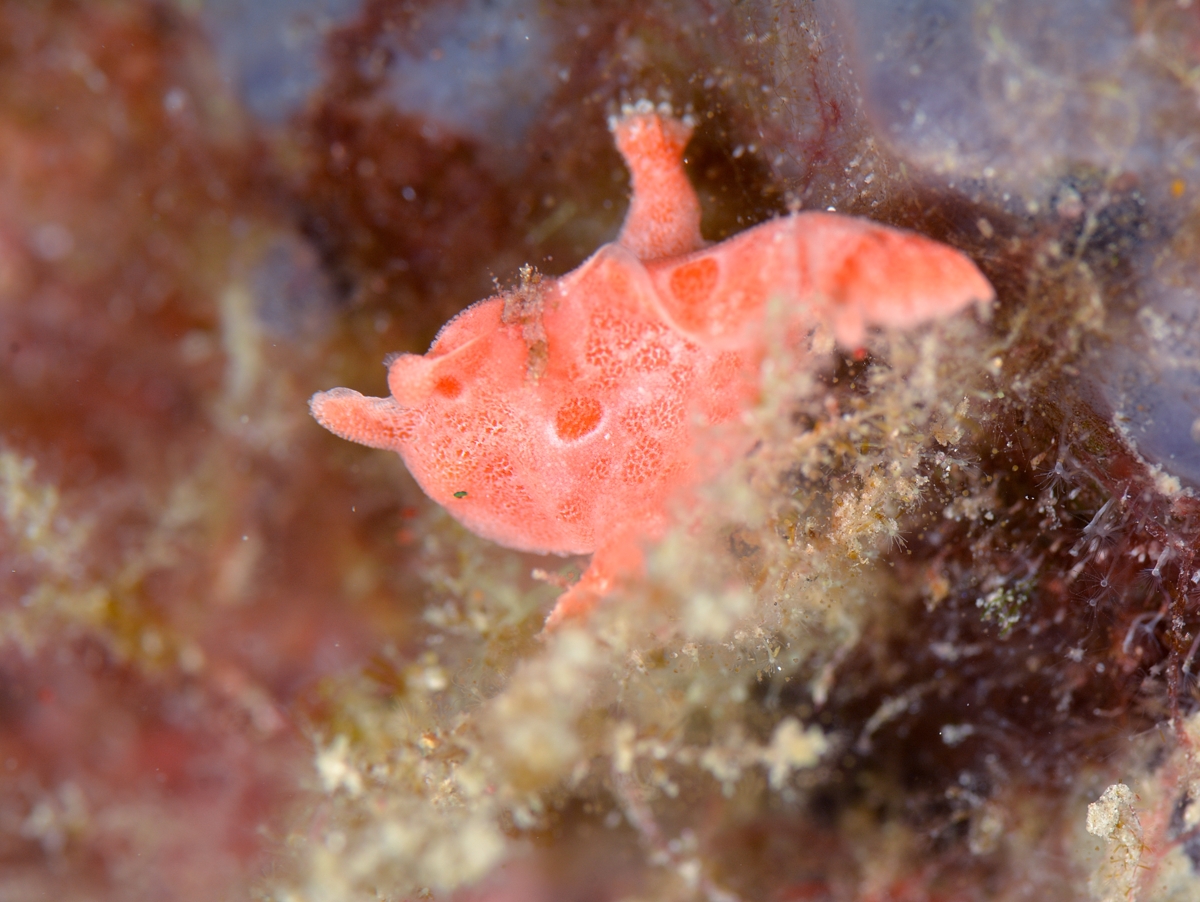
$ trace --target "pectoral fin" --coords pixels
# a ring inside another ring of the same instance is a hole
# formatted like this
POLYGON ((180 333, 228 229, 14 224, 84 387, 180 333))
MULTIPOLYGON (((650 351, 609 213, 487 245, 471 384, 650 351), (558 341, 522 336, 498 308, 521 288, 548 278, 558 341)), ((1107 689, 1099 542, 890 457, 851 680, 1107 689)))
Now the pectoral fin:
POLYGON ((324 427, 340 437, 371 447, 386 450, 399 451, 412 438, 413 412, 399 406, 392 398, 368 397, 347 388, 335 388, 313 395, 309 404, 312 415, 324 427))

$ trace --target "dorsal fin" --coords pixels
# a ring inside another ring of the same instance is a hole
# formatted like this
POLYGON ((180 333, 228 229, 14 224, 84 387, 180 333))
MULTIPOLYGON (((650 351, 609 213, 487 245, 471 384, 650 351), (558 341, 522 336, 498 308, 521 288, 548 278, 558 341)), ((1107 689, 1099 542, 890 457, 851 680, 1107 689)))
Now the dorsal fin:
POLYGON ((633 189, 628 212, 617 242, 644 261, 687 254, 704 246, 700 231, 700 208, 698 198, 683 168, 683 153, 692 132, 691 124, 658 111, 646 100, 634 106, 623 108, 621 116, 609 121, 616 143, 631 173, 633 189))

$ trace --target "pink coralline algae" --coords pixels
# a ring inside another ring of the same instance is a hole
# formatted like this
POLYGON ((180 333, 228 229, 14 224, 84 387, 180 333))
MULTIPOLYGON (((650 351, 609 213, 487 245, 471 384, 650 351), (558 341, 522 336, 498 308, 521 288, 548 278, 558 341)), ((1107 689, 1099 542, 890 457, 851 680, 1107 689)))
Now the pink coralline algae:
POLYGON ((641 569, 641 542, 664 533, 669 499, 745 449, 732 437, 715 453, 701 452, 697 429, 734 420, 757 397, 759 367, 766 353, 770 302, 778 300, 785 312, 779 325, 789 346, 802 349, 813 330, 827 329, 844 348, 860 347, 869 326, 908 328, 993 300, 993 288, 966 255, 933 240, 862 219, 820 211, 785 215, 711 247, 700 237, 700 204, 681 164, 692 126, 644 101, 612 121, 612 131, 633 178, 633 197, 620 236, 561 279, 542 278, 526 268, 520 287, 475 304, 442 328, 427 355, 400 354, 389 365, 390 398, 369 398, 343 387, 316 394, 311 401, 312 414, 331 432, 366 445, 398 452, 423 489, 472 531, 508 547, 544 553, 595 554, 583 578, 560 598, 547 624, 586 611, 621 579, 641 569))

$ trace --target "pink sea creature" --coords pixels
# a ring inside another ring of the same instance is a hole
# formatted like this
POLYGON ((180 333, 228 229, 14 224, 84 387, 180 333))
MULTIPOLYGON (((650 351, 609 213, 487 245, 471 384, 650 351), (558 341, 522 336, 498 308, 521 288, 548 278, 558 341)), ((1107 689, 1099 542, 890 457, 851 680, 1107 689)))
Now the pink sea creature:
MULTIPOLYGON (((621 579, 640 571, 643 544, 664 533, 671 495, 711 475, 722 455, 701 454, 697 430, 737 418, 757 397, 760 365, 767 350, 767 302, 773 298, 786 303, 785 334, 799 349, 812 329, 824 325, 844 348, 859 348, 869 325, 908 328, 993 299, 993 288, 966 255, 930 239, 859 218, 823 212, 801 212, 777 218, 713 246, 701 238, 699 202, 681 163, 692 125, 643 101, 609 123, 631 174, 634 194, 619 237, 562 278, 542 278, 525 267, 519 287, 472 305, 444 326, 426 355, 400 354, 389 363, 390 398, 371 398, 341 387, 313 395, 311 412, 324 427, 350 441, 398 452, 424 491, 473 532, 508 547, 541 553, 594 554, 583 577, 560 597, 546 625, 586 611, 621 579)), ((745 448, 726 448, 725 460, 745 448)))

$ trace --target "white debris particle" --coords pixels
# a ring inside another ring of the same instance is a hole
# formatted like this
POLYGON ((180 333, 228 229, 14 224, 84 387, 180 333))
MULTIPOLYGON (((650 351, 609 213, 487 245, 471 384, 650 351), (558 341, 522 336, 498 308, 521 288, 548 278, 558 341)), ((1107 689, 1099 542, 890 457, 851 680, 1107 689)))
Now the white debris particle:
POLYGON ((339 734, 328 747, 318 752, 315 759, 315 766, 326 792, 333 793, 340 789, 345 789, 352 797, 361 794, 363 784, 361 775, 349 760, 349 740, 344 734, 339 734))
POLYGON ((795 718, 787 718, 776 727, 769 747, 763 752, 762 761, 769 767, 769 781, 772 788, 777 790, 782 788, 793 770, 812 768, 828 748, 828 741, 819 728, 814 726, 804 730, 795 718))
POLYGON ((1125 902, 1133 897, 1143 848, 1143 831, 1134 807, 1136 796, 1128 786, 1121 782, 1108 787, 1097 801, 1088 805, 1085 828, 1091 834, 1108 840, 1109 852, 1107 859, 1101 862, 1090 880, 1093 897, 1101 902, 1125 902))
POLYGON ((424 683, 426 688, 432 692, 439 692, 445 690, 449 684, 449 681, 445 671, 441 667, 435 666, 431 666, 426 669, 424 673, 424 683))
POLYGON ((947 724, 941 728, 941 737, 944 744, 951 747, 955 747, 974 734, 975 728, 969 724, 947 724))

